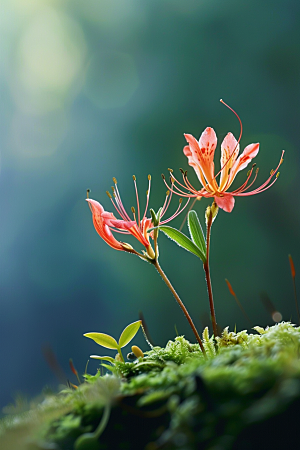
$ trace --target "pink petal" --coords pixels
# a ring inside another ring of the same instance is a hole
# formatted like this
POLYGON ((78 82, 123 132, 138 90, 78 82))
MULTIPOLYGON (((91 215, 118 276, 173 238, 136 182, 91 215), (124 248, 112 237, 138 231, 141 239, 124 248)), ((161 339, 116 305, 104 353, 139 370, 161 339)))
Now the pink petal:
POLYGON ((112 213, 105 211, 101 214, 101 216, 106 225, 111 226, 115 226, 111 224, 111 220, 116 220, 116 218, 113 213, 112 213))
POLYGON ((238 158, 232 168, 229 176, 229 180, 228 187, 231 185, 237 173, 241 170, 247 167, 250 161, 258 154, 259 150, 259 143, 254 143, 256 144, 251 144, 246 147, 243 152, 238 158))
POLYGON ((233 209, 235 202, 235 200, 233 196, 229 194, 224 194, 224 196, 223 197, 215 196, 214 199, 217 205, 226 212, 231 212, 233 209))
POLYGON ((220 187, 220 191, 226 190, 229 170, 234 164, 237 158, 239 151, 239 145, 237 141, 232 133, 228 133, 225 137, 221 145, 221 168, 220 187))
POLYGON ((206 182, 201 169, 200 165, 195 162, 191 151, 189 146, 188 145, 184 147, 183 152, 188 158, 188 162, 191 167, 193 167, 199 180, 203 186, 206 186, 207 183, 206 182))
POLYGON ((98 202, 89 198, 85 200, 89 203, 89 204, 91 207, 92 213, 97 213, 102 215, 102 214, 104 211, 104 209, 102 205, 98 202))
POLYGON ((198 142, 193 136, 189 134, 185 134, 185 137, 189 145, 191 153, 191 157, 193 161, 201 170, 206 179, 207 183, 204 184, 204 187, 208 183, 211 190, 213 191, 218 188, 217 184, 214 178, 214 161, 213 163, 215 149, 217 144, 217 139, 216 135, 214 131, 211 127, 207 127, 202 134, 198 142))
POLYGON ((131 230, 129 229, 136 225, 136 221, 130 221, 120 220, 113 218, 115 219, 109 219, 109 224, 106 220, 104 221, 108 224, 107 225, 112 226, 119 229, 124 230, 131 230))
MULTIPOLYGON (((123 251, 124 249, 121 243, 115 239, 108 225, 106 225, 102 215, 105 214, 105 211, 101 204, 94 200, 90 199, 86 199, 90 206, 92 212, 93 222, 95 228, 97 232, 100 236, 108 245, 117 250, 123 251)), ((112 213, 107 213, 110 214, 112 213)))
POLYGON ((216 148, 217 142, 217 137, 215 132, 213 128, 209 127, 207 127, 203 132, 200 137, 199 142, 199 146, 201 150, 202 155, 207 159, 211 161, 213 160, 214 156, 214 152, 216 148))

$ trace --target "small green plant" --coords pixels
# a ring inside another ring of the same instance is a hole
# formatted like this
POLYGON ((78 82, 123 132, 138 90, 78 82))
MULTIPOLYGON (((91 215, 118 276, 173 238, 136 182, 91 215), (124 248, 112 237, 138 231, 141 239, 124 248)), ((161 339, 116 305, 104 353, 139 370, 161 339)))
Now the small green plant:
MULTIPOLYGON (((183 151, 201 184, 199 190, 193 187, 187 177, 187 171, 181 170, 183 181, 177 181, 171 168, 169 182, 161 175, 168 189, 162 206, 157 213, 149 207, 151 179, 149 174, 145 208, 141 210, 136 177, 133 176, 136 204, 128 214, 122 202, 116 178, 111 193, 107 192, 110 201, 121 218, 117 219, 113 213, 106 211, 102 205, 89 197, 89 189, 86 198, 91 211, 94 227, 102 239, 113 249, 133 254, 156 269, 182 310, 195 336, 197 343, 188 342, 184 336, 178 336, 163 348, 151 344, 141 319, 125 327, 118 340, 105 333, 90 332, 83 335, 103 347, 116 351, 115 357, 92 355, 90 357, 101 361, 101 366, 111 371, 110 376, 99 369, 95 375, 83 374, 83 383, 71 359, 69 365, 80 386, 68 382, 68 387, 53 399, 38 406, 23 419, 37 428, 44 415, 48 422, 36 436, 37 448, 56 448, 60 450, 99 450, 107 448, 184 449, 244 448, 242 433, 249 427, 251 432, 246 437, 247 449, 252 434, 251 421, 265 421, 286 407, 300 408, 300 329, 289 322, 282 322, 270 328, 254 327, 256 334, 248 334, 247 330, 230 332, 228 326, 221 330, 217 325, 210 272, 210 251, 211 229, 220 209, 228 213, 233 212, 235 197, 254 195, 265 191, 277 181, 279 174, 278 170, 283 161, 283 151, 277 167, 260 187, 249 190, 257 178, 258 170, 253 163, 242 186, 232 191, 228 191, 239 171, 246 168, 259 151, 259 143, 249 144, 239 156, 239 145, 242 134, 242 123, 235 111, 221 100, 238 118, 240 125, 240 134, 237 141, 231 132, 226 135, 221 145, 221 168, 215 176, 214 160, 217 138, 212 127, 205 128, 198 141, 191 134, 185 134, 187 144, 183 151), (160 265, 158 241, 160 230, 179 246, 201 259, 206 279, 213 333, 206 327, 200 336, 187 309, 160 265), (144 354, 140 348, 133 344, 126 363, 121 350, 136 336, 140 326, 151 349, 144 354), (195 198, 186 215, 189 236, 167 224, 179 215, 189 205, 191 198, 195 198), (205 209, 206 234, 204 233, 198 216, 193 207, 201 198, 213 198, 213 203, 205 209), (143 248, 137 251, 131 244, 116 239, 115 233, 133 236, 143 248), (177 210, 166 219, 165 215, 170 206, 173 194, 180 196, 177 210), (231 448, 231 442, 238 443, 231 448)), ((4 420, 0 423, 0 448, 2 434, 5 443, 7 430, 12 432, 7 443, 23 418, 4 420)), ((252 328, 251 322, 229 281, 225 278, 229 291, 252 328)), ((289 254, 298 321, 300 317, 297 299, 294 262, 289 254)), ((18 441, 15 448, 5 444, 11 450, 21 450, 18 441)), ((272 308, 273 320, 281 314, 272 308)))
POLYGON ((137 333, 141 325, 141 320, 129 324, 121 333, 118 343, 112 336, 103 333, 93 332, 87 333, 83 335, 95 341, 99 345, 106 348, 117 350, 117 353, 115 359, 109 356, 105 356, 91 355, 90 358, 97 359, 107 361, 114 364, 116 359, 117 360, 124 362, 124 357, 123 357, 121 349, 127 345, 134 337, 137 333))
MULTIPOLYGON (((248 172, 245 181, 239 188, 228 192, 238 172, 246 168, 259 151, 259 143, 249 144, 240 155, 239 152, 243 128, 241 120, 236 112, 222 100, 219 101, 232 111, 239 120, 240 128, 240 133, 238 141, 230 131, 226 136, 221 144, 221 168, 215 176, 214 158, 217 142, 217 137, 213 128, 207 127, 201 135, 199 140, 189 134, 185 134, 187 144, 182 151, 188 159, 188 163, 195 171, 201 185, 198 189, 192 186, 187 175, 187 171, 180 169, 183 177, 183 182, 178 181, 173 174, 173 170, 169 168, 170 176, 170 183, 162 173, 164 182, 168 189, 164 203, 157 214, 150 208, 151 218, 147 218, 150 194, 151 176, 147 176, 149 181, 146 199, 146 205, 143 216, 141 212, 136 177, 133 175, 137 208, 131 207, 132 218, 127 212, 122 202, 116 179, 113 178, 112 194, 107 193, 114 207, 122 219, 117 219, 113 213, 105 211, 102 205, 88 196, 87 201, 91 210, 95 229, 102 239, 115 250, 124 251, 134 254, 154 266, 170 290, 186 317, 191 327, 202 352, 206 357, 206 351, 201 338, 184 304, 158 262, 159 253, 158 248, 158 233, 161 229, 166 235, 186 250, 199 257, 203 264, 207 286, 213 332, 216 346, 216 338, 220 333, 217 323, 214 304, 209 262, 210 252, 211 228, 220 208, 229 214, 234 209, 235 197, 255 195, 264 191, 272 186, 277 180, 279 176, 279 168, 283 161, 283 150, 278 164, 275 170, 271 170, 270 175, 261 186, 249 191, 258 176, 258 168, 254 171, 255 163, 248 172), (205 237, 196 212, 192 210, 187 214, 190 238, 179 230, 165 225, 181 213, 188 204, 191 198, 198 200, 205 198, 213 198, 213 204, 207 207, 205 213, 206 229, 205 237), (120 233, 124 235, 133 235, 146 249, 139 253, 129 244, 116 239, 113 233, 120 233), (175 213, 167 219, 162 218, 170 205, 172 194, 180 196, 179 205, 175 213), (182 208, 182 198, 187 199, 185 204, 182 208), (151 238, 154 245, 154 249, 151 244, 151 238), (216 181, 220 174, 219 183, 216 181)), ((110 337, 110 345, 117 349, 110 337)))

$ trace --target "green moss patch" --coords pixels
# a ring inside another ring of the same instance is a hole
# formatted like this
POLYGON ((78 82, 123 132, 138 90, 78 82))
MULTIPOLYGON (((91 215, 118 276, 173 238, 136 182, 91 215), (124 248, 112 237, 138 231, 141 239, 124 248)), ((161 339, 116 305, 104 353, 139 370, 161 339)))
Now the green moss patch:
POLYGON ((107 374, 86 375, 86 381, 75 390, 67 388, 58 394, 45 397, 44 401, 29 405, 26 412, 10 412, 0 423, 0 448, 4 450, 27 450, 50 449, 60 450, 141 449, 149 450, 164 449, 192 450, 197 449, 218 450, 264 448, 268 445, 279 449, 280 436, 284 435, 286 448, 298 440, 297 425, 300 415, 300 328, 286 322, 265 329, 256 326, 253 335, 243 331, 236 333, 224 330, 222 336, 214 341, 206 329, 202 335, 208 358, 204 357, 197 344, 191 344, 183 336, 168 342, 165 348, 155 347, 133 363, 115 361, 115 365, 106 366, 107 374), (99 437, 86 440, 79 437, 96 431, 102 419, 102 428, 99 437), (104 413, 109 417, 108 422, 103 422, 104 413))

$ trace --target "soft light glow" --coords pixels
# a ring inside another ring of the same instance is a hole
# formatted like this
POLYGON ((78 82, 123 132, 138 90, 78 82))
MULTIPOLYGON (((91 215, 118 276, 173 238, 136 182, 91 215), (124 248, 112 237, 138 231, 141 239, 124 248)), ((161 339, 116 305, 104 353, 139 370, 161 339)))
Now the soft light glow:
POLYGON ((139 79, 134 59, 128 54, 115 51, 106 52, 106 51, 94 55, 90 61, 86 75, 85 90, 86 94, 91 101, 101 109, 107 109, 121 107, 125 105, 130 99, 136 90, 139 84, 139 79))
POLYGON ((272 317, 273 321, 277 323, 277 322, 281 322, 282 320, 282 315, 279 311, 275 311, 272 313, 272 317))
POLYGON ((14 78, 10 82, 17 106, 28 113, 39 113, 55 109, 62 106, 74 89, 74 84, 78 79, 83 66, 86 47, 82 31, 78 23, 66 15, 56 10, 44 7, 29 20, 20 38, 15 58, 14 78))

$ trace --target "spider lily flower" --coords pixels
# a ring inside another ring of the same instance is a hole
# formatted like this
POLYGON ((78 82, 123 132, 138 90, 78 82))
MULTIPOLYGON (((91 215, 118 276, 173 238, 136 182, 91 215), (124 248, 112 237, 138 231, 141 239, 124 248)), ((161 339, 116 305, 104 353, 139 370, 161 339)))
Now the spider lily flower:
MULTIPOLYGON (((259 143, 249 144, 239 156, 239 144, 242 134, 242 124, 240 119, 233 109, 221 101, 223 103, 234 112, 240 122, 241 130, 240 135, 237 141, 232 133, 228 133, 221 144, 221 170, 214 176, 214 155, 217 144, 217 137, 215 132, 212 127, 207 127, 201 135, 199 141, 190 134, 185 134, 188 145, 184 147, 183 152, 187 156, 189 165, 193 167, 200 182, 203 186, 198 190, 192 186, 188 179, 186 171, 181 170, 183 177, 183 184, 176 179, 170 169, 170 177, 172 186, 168 188, 182 197, 192 198, 193 197, 199 198, 204 197, 208 198, 213 197, 217 205, 226 212, 231 212, 234 206, 235 201, 234 197, 255 195, 264 191, 272 186, 276 181, 279 175, 278 169, 283 161, 283 151, 278 165, 275 170, 271 170, 270 175, 266 181, 260 186, 250 191, 249 189, 255 181, 258 173, 258 167, 255 171, 255 174, 251 182, 250 181, 255 165, 249 170, 245 181, 238 189, 228 192, 238 172, 247 167, 251 160, 258 154, 259 148, 259 143), (220 180, 218 185, 216 178, 220 173, 220 180)), ((163 177, 166 184, 165 177, 163 177)))
MULTIPOLYGON (((149 229, 154 227, 151 217, 147 219, 146 215, 148 210, 151 184, 151 177, 149 174, 148 179, 148 187, 146 199, 146 207, 143 215, 141 217, 141 213, 137 185, 135 175, 133 178, 136 196, 137 210, 132 206, 131 210, 133 217, 132 219, 124 208, 118 188, 117 184, 117 180, 113 177, 114 185, 112 188, 112 196, 108 191, 106 192, 118 214, 120 215, 121 219, 117 219, 112 212, 105 211, 102 205, 96 201, 89 198, 86 199, 92 212, 93 222, 95 228, 97 232, 108 245, 115 249, 130 252, 142 256, 141 254, 135 251, 131 245, 117 240, 114 236, 112 232, 133 236, 145 247, 147 255, 150 259, 155 259, 155 253, 150 242, 150 236, 153 240, 153 231, 148 233, 149 229)), ((160 219, 164 216, 170 204, 173 192, 167 191, 166 196, 160 215, 160 219)), ((165 220, 159 220, 161 225, 170 221, 183 211, 183 209, 187 206, 188 202, 182 207, 182 199, 180 199, 178 208, 172 216, 165 220)))

